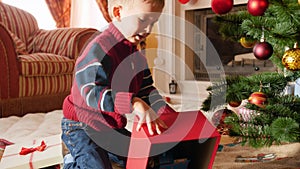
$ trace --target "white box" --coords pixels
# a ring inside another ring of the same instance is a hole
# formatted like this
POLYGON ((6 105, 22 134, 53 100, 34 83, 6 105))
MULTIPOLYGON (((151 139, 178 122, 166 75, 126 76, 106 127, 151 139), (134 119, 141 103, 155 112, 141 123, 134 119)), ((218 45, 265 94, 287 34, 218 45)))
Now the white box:
POLYGON ((59 134, 60 135, 56 135, 38 139, 32 140, 31 142, 27 142, 10 145, 5 148, 3 156, 1 160, 0 167, 2 169, 37 169, 63 163, 62 146, 61 135, 59 134), (44 141, 46 145, 46 149, 43 151, 35 151, 31 153, 24 155, 19 155, 20 150, 21 152, 22 147, 27 148, 32 148, 36 147, 40 145, 42 141, 44 141))

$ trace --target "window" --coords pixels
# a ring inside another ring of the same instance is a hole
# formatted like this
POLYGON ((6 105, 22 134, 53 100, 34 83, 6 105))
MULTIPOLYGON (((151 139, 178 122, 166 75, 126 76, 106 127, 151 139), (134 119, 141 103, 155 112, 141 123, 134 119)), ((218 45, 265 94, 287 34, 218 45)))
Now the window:
POLYGON ((108 24, 106 20, 104 18, 100 10, 96 1, 94 0, 88 0, 90 1, 84 0, 72 0, 71 17, 70 26, 73 27, 89 27, 97 29, 101 31, 103 31, 103 29, 105 29, 108 24))
POLYGON ((56 28, 56 24, 51 14, 45 1, 43 0, 25 0, 27 1, 21 0, 2 0, 4 3, 17 7, 26 11, 30 13, 36 18, 37 22, 38 22, 39 28, 44 29, 52 29, 56 28))

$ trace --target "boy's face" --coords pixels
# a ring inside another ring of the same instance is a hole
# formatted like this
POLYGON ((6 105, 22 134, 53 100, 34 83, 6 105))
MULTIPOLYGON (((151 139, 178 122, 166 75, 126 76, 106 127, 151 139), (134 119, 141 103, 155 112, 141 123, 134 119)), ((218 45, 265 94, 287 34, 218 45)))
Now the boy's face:
POLYGON ((113 8, 116 22, 114 22, 115 25, 125 37, 127 40, 134 44, 138 44, 138 43, 146 38, 151 32, 152 28, 154 24, 159 18, 163 9, 163 7, 159 5, 153 5, 152 3, 141 1, 143 0, 134 0, 134 4, 130 4, 130 6, 126 5, 127 6, 123 5, 116 6, 113 8))

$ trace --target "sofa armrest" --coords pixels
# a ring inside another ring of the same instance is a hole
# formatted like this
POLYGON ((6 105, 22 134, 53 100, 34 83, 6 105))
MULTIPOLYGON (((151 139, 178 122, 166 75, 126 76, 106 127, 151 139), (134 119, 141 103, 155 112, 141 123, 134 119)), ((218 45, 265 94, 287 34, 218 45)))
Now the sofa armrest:
POLYGON ((51 53, 68 57, 72 59, 76 59, 85 45, 88 40, 96 34, 99 33, 96 29, 90 28, 59 28, 61 29, 48 30, 44 30, 42 29, 38 31, 32 36, 32 40, 30 45, 33 49, 32 53, 40 52, 47 53, 51 53))
POLYGON ((19 73, 17 57, 16 48, 15 44, 12 38, 9 33, 9 32, 4 25, 0 23, 0 35, 1 33, 0 40, 0 69, 1 67, 0 76, 0 100, 2 100, 10 98, 14 98, 18 97, 19 93, 19 87, 18 89, 19 81, 19 73))

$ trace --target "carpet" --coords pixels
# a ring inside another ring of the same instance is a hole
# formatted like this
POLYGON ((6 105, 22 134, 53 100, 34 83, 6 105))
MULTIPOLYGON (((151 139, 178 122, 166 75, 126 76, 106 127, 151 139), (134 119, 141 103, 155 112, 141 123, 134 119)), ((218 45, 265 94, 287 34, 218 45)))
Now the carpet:
MULTIPOLYGON (((269 147, 257 149, 251 147, 245 146, 238 144, 231 144, 230 141, 221 142, 223 149, 216 154, 215 161, 212 169, 300 169, 300 143, 296 143, 281 145, 276 145, 269 147), (236 156, 255 156, 262 153, 266 154, 269 153, 274 153, 277 157, 271 161, 263 162, 235 162, 236 156)), ((113 163, 113 169, 123 169, 120 167, 116 164, 113 163)), ((0 149, 0 161, 3 154, 4 149, 0 149)))
POLYGON ((295 143, 279 145, 274 145, 270 147, 258 148, 254 148, 247 146, 243 146, 240 144, 233 144, 227 141, 222 143, 222 139, 220 144, 224 147, 221 151, 217 152, 214 163, 213 169, 300 169, 300 143, 295 143), (236 162, 236 157, 240 156, 245 157, 256 157, 260 154, 273 154, 277 157, 269 161, 259 162, 236 162))

